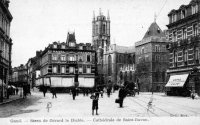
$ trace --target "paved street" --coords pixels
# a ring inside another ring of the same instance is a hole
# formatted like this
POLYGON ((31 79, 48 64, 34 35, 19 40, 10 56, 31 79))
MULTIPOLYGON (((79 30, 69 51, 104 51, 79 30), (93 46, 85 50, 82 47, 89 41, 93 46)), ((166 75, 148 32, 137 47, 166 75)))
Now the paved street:
MULTIPOLYGON (((166 116, 177 117, 196 116, 200 116, 200 99, 193 100, 188 97, 172 97, 166 96, 162 93, 155 93, 153 96, 153 109, 150 109, 150 111, 147 111, 147 105, 151 97, 151 93, 139 93, 141 94, 134 97, 129 97, 125 98, 124 103, 124 108, 119 108, 119 105, 114 102, 117 97, 118 92, 114 92, 109 99, 104 93, 104 97, 99 99, 99 116, 102 117, 155 117, 166 116)), ((73 101, 71 95, 67 94, 57 94, 57 99, 52 99, 51 93, 47 93, 46 97, 44 98, 42 92, 32 92, 32 95, 27 97, 27 99, 22 99, 6 104, 0 106, 0 118, 15 117, 72 117, 91 117, 91 107, 92 101, 88 96, 84 96, 81 94, 73 101), (48 101, 52 103, 52 107, 48 113, 47 111, 47 105, 48 101)))

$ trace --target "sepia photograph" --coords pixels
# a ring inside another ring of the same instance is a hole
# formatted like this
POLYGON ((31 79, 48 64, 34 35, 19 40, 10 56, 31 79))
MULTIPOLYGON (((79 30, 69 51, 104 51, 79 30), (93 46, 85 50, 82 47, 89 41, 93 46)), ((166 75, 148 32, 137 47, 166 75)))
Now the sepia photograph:
POLYGON ((115 124, 146 125, 200 125, 200 0, 0 0, 0 123, 3 125, 30 125, 34 124, 43 125, 52 125, 56 124, 61 125, 72 124, 83 125, 98 125, 102 124, 107 125, 115 124))

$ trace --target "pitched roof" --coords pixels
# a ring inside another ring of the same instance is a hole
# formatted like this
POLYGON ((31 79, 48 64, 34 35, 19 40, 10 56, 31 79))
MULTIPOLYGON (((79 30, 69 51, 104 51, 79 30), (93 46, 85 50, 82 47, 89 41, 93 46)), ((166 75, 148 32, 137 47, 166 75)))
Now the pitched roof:
MULTIPOLYGON (((134 53, 135 51, 135 46, 131 46, 127 47, 128 46, 122 46, 116 45, 116 52, 121 53, 134 53)), ((111 45, 112 50, 113 48, 113 46, 115 45, 111 45)))
POLYGON ((144 39, 152 36, 163 37, 165 36, 163 32, 157 24, 156 22, 153 22, 150 26, 146 33, 145 34, 143 38, 144 39))

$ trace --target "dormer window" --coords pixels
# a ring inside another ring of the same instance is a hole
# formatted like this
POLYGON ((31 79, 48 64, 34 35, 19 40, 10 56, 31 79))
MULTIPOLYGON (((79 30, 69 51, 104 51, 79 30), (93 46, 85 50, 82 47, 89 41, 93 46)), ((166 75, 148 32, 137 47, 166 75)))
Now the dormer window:
POLYGON ((65 49, 65 45, 61 45, 61 48, 64 49, 65 49))
POLYGON ((54 43, 53 48, 57 48, 57 44, 55 44, 54 43))
POLYGON ((83 46, 79 46, 79 49, 82 50, 83 50, 83 46))
POLYGON ((172 17, 172 24, 174 21, 175 23, 177 18, 175 17, 177 17, 176 14, 173 14, 172 17))
POLYGON ((160 33, 160 29, 158 27, 157 32, 160 33))
POLYGON ((181 19, 185 18, 186 14, 186 10, 182 10, 181 13, 181 19))
POLYGON ((198 11, 198 5, 196 4, 197 5, 193 5, 192 8, 192 14, 196 14, 198 11))
POLYGON ((69 46, 72 47, 76 46, 75 45, 75 43, 73 42, 69 42, 69 46))

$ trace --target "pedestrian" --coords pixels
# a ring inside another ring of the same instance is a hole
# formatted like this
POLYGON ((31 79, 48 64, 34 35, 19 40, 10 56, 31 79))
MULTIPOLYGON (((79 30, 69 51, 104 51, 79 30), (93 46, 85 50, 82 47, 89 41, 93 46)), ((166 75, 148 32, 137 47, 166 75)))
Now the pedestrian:
POLYGON ((47 89, 44 85, 43 87, 43 92, 44 98, 46 93, 47 91, 47 89))
POLYGON ((100 90, 101 98, 103 98, 103 90, 100 90))
POLYGON ((57 98, 56 93, 56 89, 55 88, 51 88, 52 96, 53 94, 52 98, 55 98, 53 97, 57 98))
POLYGON ((91 97, 90 97, 92 100, 92 115, 94 115, 94 110, 96 110, 96 115, 98 115, 98 98, 99 100, 98 95, 97 93, 92 93, 91 97))
POLYGON ((87 90, 86 88, 86 96, 88 96, 89 92, 88 88, 87 90))
POLYGON ((72 90, 72 94, 73 100, 75 100, 76 94, 76 88, 75 88, 73 89, 72 90))
POLYGON ((18 92, 19 90, 17 86, 16 91, 16 95, 18 95, 18 92))
POLYGON ((119 91, 118 98, 119 96, 119 103, 121 109, 123 107, 123 103, 125 96, 126 98, 127 93, 124 87, 122 86, 119 91))
POLYGON ((111 89, 109 88, 107 88, 107 96, 110 97, 111 89))

